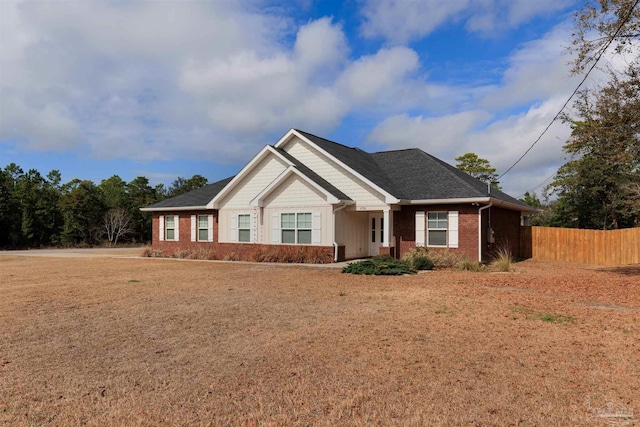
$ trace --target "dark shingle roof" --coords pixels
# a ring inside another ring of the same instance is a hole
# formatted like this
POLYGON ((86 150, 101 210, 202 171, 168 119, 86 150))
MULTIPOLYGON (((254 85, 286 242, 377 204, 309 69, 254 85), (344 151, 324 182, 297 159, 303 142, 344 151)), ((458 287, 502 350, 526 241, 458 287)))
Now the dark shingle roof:
POLYGON ((416 200, 490 197, 529 209, 527 205, 495 188, 491 188, 489 193, 487 184, 430 155, 419 149, 411 149, 381 152, 370 154, 359 149, 348 147, 308 133, 303 131, 297 130, 301 134, 330 154, 383 189, 399 199, 416 200))
POLYGON ((401 191, 397 197, 402 199, 417 200, 490 197, 527 208, 527 205, 493 187, 489 190, 487 184, 430 155, 419 149, 402 150, 373 153, 372 156, 401 191))
POLYGON ((372 155, 358 148, 348 147, 338 143, 295 129, 297 131, 325 151, 382 189, 393 195, 400 193, 394 184, 372 156, 372 155))
MULTIPOLYGON (((344 164, 396 198, 404 200, 428 200, 451 199, 484 198, 489 197, 521 207, 525 210, 531 209, 529 206, 495 188, 488 191, 487 184, 430 155, 419 149, 410 149, 372 153, 368 153, 360 149, 346 146, 296 129, 296 131, 344 164)), ((168 199, 150 206, 148 208, 159 208, 205 206, 235 177, 230 177, 185 194, 168 199)), ((299 171, 328 192, 340 200, 351 200, 348 196, 282 149, 276 148, 279 154, 291 161, 299 171)))
POLYGON ((338 199, 343 201, 352 200, 351 198, 334 186, 328 182, 298 160, 282 149, 273 147, 278 151, 279 155, 280 154, 287 159, 292 162, 299 171, 325 190, 338 199))
POLYGON ((191 191, 162 201, 149 206, 147 208, 186 207, 194 207, 205 206, 234 178, 233 176, 227 178, 191 191))

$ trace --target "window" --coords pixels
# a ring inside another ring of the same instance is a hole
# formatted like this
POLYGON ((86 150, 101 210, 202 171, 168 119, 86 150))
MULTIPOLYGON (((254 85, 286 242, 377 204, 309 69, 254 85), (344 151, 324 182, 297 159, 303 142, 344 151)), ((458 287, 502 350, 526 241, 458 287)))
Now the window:
POLYGON ((427 246, 447 246, 447 212, 427 212, 427 246))
POLYGON ((311 213, 283 213, 281 216, 281 243, 286 244, 312 244, 312 217, 311 213))
POLYGON ((242 214, 238 216, 238 242, 251 242, 251 218, 250 214, 242 214))
POLYGON ((197 219, 197 231, 198 241, 209 241, 209 230, 208 215, 199 215, 197 219))
POLYGON ((168 240, 175 240, 175 217, 173 216, 166 216, 165 221, 165 239, 168 240))

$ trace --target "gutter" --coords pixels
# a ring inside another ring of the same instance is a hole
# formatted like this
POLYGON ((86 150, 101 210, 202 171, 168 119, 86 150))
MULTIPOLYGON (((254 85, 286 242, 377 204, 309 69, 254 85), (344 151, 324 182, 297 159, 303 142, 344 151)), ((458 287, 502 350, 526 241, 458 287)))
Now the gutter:
POLYGON ((474 198, 462 198, 440 199, 403 200, 401 201, 400 205, 429 205, 452 204, 465 204, 474 203, 483 204, 488 203, 521 212, 534 212, 537 210, 530 207, 496 199, 495 197, 478 197, 474 198))
POLYGON ((202 210, 212 210, 207 208, 207 206, 187 206, 183 207, 168 207, 146 208, 139 208, 140 211, 145 212, 152 212, 159 211, 157 212, 179 211, 202 210))
POLYGON ((478 209, 478 252, 479 250, 478 257, 478 262, 482 262, 482 232, 481 228, 482 224, 481 220, 482 210, 490 208, 493 204, 494 203, 489 203, 489 204, 478 209))
POLYGON ((347 203, 343 203, 342 206, 339 207, 333 210, 333 235, 334 257, 334 262, 338 262, 338 244, 336 241, 336 212, 341 210, 345 208, 347 205, 347 203))

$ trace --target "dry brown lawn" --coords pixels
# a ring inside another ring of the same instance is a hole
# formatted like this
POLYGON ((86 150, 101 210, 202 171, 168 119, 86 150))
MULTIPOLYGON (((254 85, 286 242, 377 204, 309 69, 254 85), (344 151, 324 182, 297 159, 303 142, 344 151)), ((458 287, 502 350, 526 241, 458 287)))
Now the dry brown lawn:
POLYGON ((403 277, 371 277, 344 275, 337 269, 151 259, 43 258, 1 255, 0 259, 0 425, 101 426, 153 425, 226 426, 287 426, 464 425, 471 426, 640 425, 640 266, 606 269, 536 261, 519 262, 512 273, 479 273, 438 271, 403 277))

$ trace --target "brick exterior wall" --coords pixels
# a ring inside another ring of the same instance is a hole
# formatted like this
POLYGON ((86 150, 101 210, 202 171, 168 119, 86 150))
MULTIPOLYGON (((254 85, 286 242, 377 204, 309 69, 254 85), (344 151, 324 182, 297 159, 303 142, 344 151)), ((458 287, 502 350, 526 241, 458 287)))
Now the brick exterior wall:
MULTIPOLYGON (((414 206, 402 206, 401 211, 395 211, 393 216, 395 241, 395 257, 400 258, 415 246, 415 211, 458 211, 459 235, 458 248, 447 249, 453 252, 464 255, 470 260, 478 260, 478 206, 468 205, 416 205, 414 206)), ((502 245, 509 248, 514 256, 519 257, 520 227, 520 212, 513 211, 493 206, 482 211, 482 260, 489 260, 493 252, 502 245), (487 231, 490 216, 496 244, 489 244, 487 240, 487 231)))
MULTIPOLYGON (((184 211, 180 212, 153 212, 152 247, 161 250, 167 256, 171 256, 178 251, 209 251, 215 254, 216 259, 230 259, 252 261, 269 252, 283 252, 295 255, 298 251, 303 250, 313 253, 313 257, 328 262, 333 261, 334 248, 325 246, 310 246, 233 243, 218 243, 218 216, 217 211, 184 211), (214 242, 191 242, 191 217, 193 215, 213 215, 214 222, 213 226, 214 242), (179 241, 159 241, 159 215, 179 215, 179 241)), ((394 233, 394 247, 380 247, 380 254, 388 254, 399 259, 415 246, 415 211, 458 211, 459 237, 458 247, 448 250, 464 255, 470 260, 478 260, 478 207, 470 205, 416 205, 414 206, 402 206, 400 211, 393 212, 394 233)), ((493 206, 482 211, 482 260, 489 260, 494 252, 502 247, 508 247, 514 257, 520 257, 520 212, 513 211, 493 206), (486 240, 489 220, 494 231, 495 243, 491 244, 486 240)), ((341 258, 345 256, 343 249, 341 258)))
POLYGON ((185 248, 189 247, 193 248, 202 247, 206 245, 211 245, 211 242, 203 242, 201 241, 191 242, 191 215, 213 215, 213 228, 214 242, 217 242, 218 234, 218 215, 217 211, 206 210, 204 211, 192 211, 170 212, 153 212, 152 225, 152 245, 154 248, 161 249, 165 251, 175 251, 178 247, 185 248), (159 216, 166 216, 179 215, 179 241, 159 241, 159 216))
POLYGON ((517 258, 521 258, 520 247, 520 230, 521 232, 520 219, 521 215, 520 212, 509 210, 495 206, 490 208, 490 216, 491 226, 494 231, 495 243, 492 245, 488 245, 488 257, 492 256, 495 251, 504 248, 508 248, 513 256, 517 258))
POLYGON ((458 211, 458 222, 459 229, 458 233, 459 237, 458 248, 453 248, 448 250, 458 253, 463 254, 471 260, 478 260, 478 245, 477 241, 478 231, 478 208, 470 205, 414 205, 412 206, 402 206, 400 211, 395 211, 393 215, 394 229, 396 252, 396 257, 400 258, 406 254, 410 249, 415 247, 415 215, 417 211, 431 212, 438 211, 458 211))
MULTIPOLYGON (((211 259, 221 259, 245 261, 255 261, 260 258, 277 255, 285 259, 294 259, 304 253, 317 263, 329 263, 334 261, 334 247, 303 245, 277 245, 246 243, 218 243, 218 218, 217 211, 182 211, 180 212, 153 212, 152 248, 163 251, 164 256, 172 257, 180 252, 205 253, 209 254, 211 259), (213 242, 191 241, 191 215, 213 215, 213 242), (159 241, 159 219, 161 215, 165 216, 179 215, 179 241, 159 241)), ((341 254, 344 258, 344 249, 341 254)))

